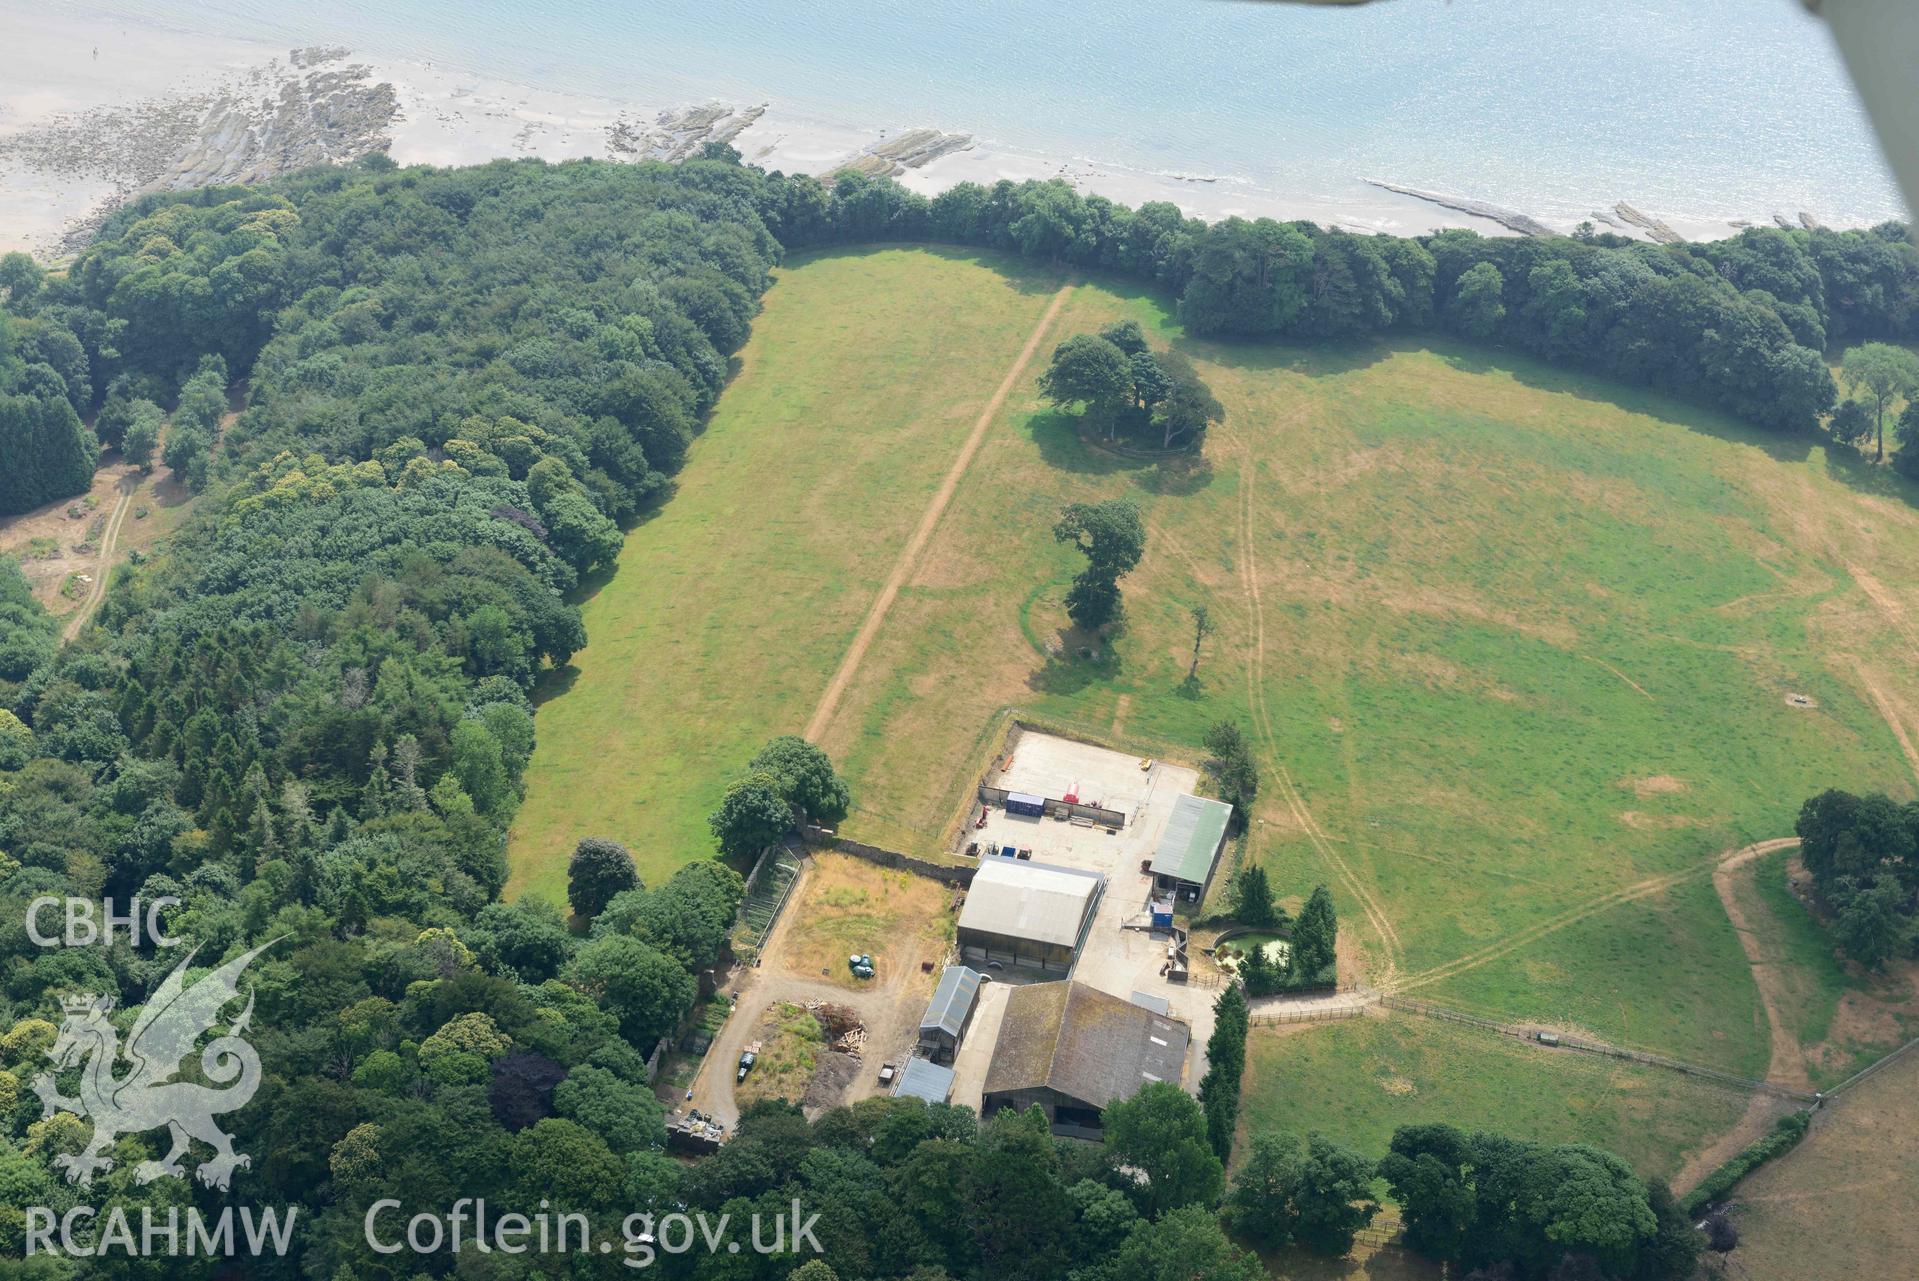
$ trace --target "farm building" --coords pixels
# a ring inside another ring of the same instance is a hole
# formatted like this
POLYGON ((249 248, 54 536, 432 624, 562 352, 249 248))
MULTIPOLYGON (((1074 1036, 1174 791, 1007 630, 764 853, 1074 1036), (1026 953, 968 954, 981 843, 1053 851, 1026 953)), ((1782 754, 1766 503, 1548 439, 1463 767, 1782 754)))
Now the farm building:
POLYGON ((1221 851, 1234 807, 1223 802, 1187 794, 1178 798, 1148 867, 1155 878, 1155 887, 1198 901, 1204 898, 1221 851))
POLYGON ((1100 1112, 1112 1102, 1129 1097, 1145 1084, 1159 1080, 1181 1085, 1191 1032, 1189 1024, 1075 981, 1062 981, 1018 986, 1010 992, 984 1085, 981 1115, 990 1116, 1001 1108, 1041 1106, 1057 1135, 1097 1139, 1101 1132, 1100 1112))
POLYGON ((1098 907, 1106 879, 1101 874, 1087 870, 991 857, 983 860, 971 884, 956 927, 961 958, 976 968, 1018 967, 1059 974, 1069 973, 1098 907))
POLYGON ((919 1098, 928 1103, 943 1103, 947 1101, 953 1088, 954 1072, 952 1068, 936 1064, 926 1059, 915 1057, 908 1060, 893 1091, 895 1097, 919 1098))
POLYGON ((945 968, 930 1002, 920 1021, 917 1052, 936 1063, 950 1063, 972 1015, 982 977, 979 972, 963 965, 952 965, 945 968))

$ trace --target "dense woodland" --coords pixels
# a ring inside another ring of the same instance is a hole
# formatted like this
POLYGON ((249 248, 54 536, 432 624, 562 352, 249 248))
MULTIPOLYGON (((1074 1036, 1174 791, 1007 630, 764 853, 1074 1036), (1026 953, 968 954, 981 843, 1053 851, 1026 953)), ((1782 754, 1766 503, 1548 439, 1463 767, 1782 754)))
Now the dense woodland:
MULTIPOLYGON (((596 1215, 804 1196, 829 1210, 829 1265, 839 1277, 1242 1277, 1254 1267, 1227 1240, 1333 1249, 1372 1198, 1372 1157, 1274 1138, 1229 1193, 1197 1103, 1155 1091, 1100 1149, 1056 1144, 1028 1122, 885 1102, 807 1122, 775 1109, 753 1117, 721 1155, 689 1168, 670 1161, 642 1059, 693 1003, 696 974, 719 957, 741 882, 723 863, 697 859, 665 886, 633 886, 599 845, 579 863, 582 921, 537 903, 503 904, 504 843, 534 739, 533 684, 584 642, 569 590, 616 554, 623 525, 664 499, 784 249, 889 239, 951 241, 1130 275, 1171 291, 1194 334, 1324 340, 1436 326, 1681 393, 1785 431, 1809 427, 1835 395, 1819 350, 1836 341, 1912 335, 1919 268, 1899 233, 1753 232, 1721 245, 1662 248, 1617 240, 1357 237, 1294 223, 1193 223, 1165 204, 1131 211, 1054 184, 960 186, 930 201, 888 183, 762 175, 722 152, 677 166, 502 162, 460 171, 396 170, 381 157, 271 183, 145 198, 115 214, 69 270, 46 275, 17 256, 0 265, 0 513, 71 495, 86 484, 99 440, 165 458, 204 498, 165 552, 119 573, 92 629, 64 649, 12 565, 0 571, 0 1240, 17 1254, 25 1205, 222 1205, 221 1195, 188 1182, 135 1183, 160 1136, 124 1139, 89 1191, 64 1184, 54 1163, 83 1145, 85 1123, 42 1111, 30 1088, 71 990, 113 995, 123 1028, 179 955, 127 945, 40 950, 25 935, 26 903, 39 896, 180 898, 166 925, 208 964, 279 939, 251 971, 265 1084, 231 1123, 254 1163, 235 1185, 245 1203, 304 1206, 299 1252, 247 1274, 336 1278, 617 1274, 619 1259, 371 1258, 360 1242, 363 1207, 388 1194, 424 1210, 476 1195, 510 1206, 554 1195, 596 1215)), ((1432 1253, 1501 1275, 1683 1276, 1691 1240, 1664 1195, 1603 1154, 1432 1131, 1397 1143, 1389 1179, 1432 1253)), ((799 812, 828 814, 846 799, 778 743, 752 765, 714 821, 720 849, 747 855, 799 812)), ((690 1268, 699 1277, 782 1276, 792 1263, 723 1255, 690 1268)), ((213 1264, 116 1262, 98 1272, 213 1276, 213 1264)), ((62 1276, 69 1265, 7 1258, 0 1275, 62 1276)))

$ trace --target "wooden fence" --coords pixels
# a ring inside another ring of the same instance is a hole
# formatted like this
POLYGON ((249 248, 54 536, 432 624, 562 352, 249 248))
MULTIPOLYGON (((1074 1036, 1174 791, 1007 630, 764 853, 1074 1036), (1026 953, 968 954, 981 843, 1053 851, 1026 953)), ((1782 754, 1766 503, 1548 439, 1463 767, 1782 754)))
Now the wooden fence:
POLYGON ((1757 1091, 1805 1102, 1819 1102, 1817 1094, 1641 1051, 1587 1040, 1561 1033, 1548 1033, 1555 1039, 1541 1043, 1537 1027, 1489 1019, 1410 997, 1387 995, 1381 999, 1386 1007, 1471 1026, 1555 1047, 1659 1067, 1743 1090, 1757 1091))
POLYGON ((1248 1015, 1249 1026, 1271 1026, 1342 1020, 1360 1017, 1364 1011, 1363 1005, 1350 1005, 1291 1010, 1280 1010, 1248 1015))

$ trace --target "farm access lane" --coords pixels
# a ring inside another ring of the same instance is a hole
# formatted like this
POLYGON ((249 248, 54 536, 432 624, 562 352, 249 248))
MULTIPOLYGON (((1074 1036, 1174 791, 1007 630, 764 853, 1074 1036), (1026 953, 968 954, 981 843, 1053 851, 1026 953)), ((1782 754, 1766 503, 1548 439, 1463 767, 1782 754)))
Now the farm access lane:
POLYGON ((881 1092, 877 1077, 881 1062, 903 1063, 917 1037, 918 1025, 931 990, 931 981, 918 970, 917 957, 878 955, 878 978, 852 989, 820 976, 795 973, 785 965, 789 938, 802 914, 795 909, 806 901, 807 880, 815 874, 814 862, 807 858, 788 897, 788 906, 760 948, 761 965, 739 970, 733 1011, 715 1036, 693 1082, 693 1098, 676 1102, 682 1113, 692 1107, 726 1125, 729 1136, 738 1122, 739 1108, 735 1094, 737 1061, 771 1006, 783 1002, 799 1004, 814 1000, 850 1008, 867 1031, 861 1070, 841 1101, 852 1102, 881 1092))

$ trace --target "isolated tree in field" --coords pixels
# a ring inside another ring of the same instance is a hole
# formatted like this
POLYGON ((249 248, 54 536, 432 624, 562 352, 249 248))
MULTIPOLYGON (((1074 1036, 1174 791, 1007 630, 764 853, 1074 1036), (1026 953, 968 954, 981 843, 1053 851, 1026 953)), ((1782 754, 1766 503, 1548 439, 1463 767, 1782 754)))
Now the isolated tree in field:
POLYGON ((582 918, 590 918, 600 913, 615 894, 637 888, 640 884, 630 852, 619 842, 603 838, 587 837, 579 841, 569 863, 568 874, 568 901, 574 912, 582 918))
POLYGON ((1077 335, 1056 347, 1049 366, 1038 379, 1041 392, 1059 407, 1083 402, 1089 414, 1106 423, 1110 434, 1119 413, 1131 401, 1133 393, 1133 372, 1129 357, 1109 340, 1095 335, 1077 335))
POLYGON ((764 771, 755 771, 736 781, 727 789, 718 808, 709 816, 709 825, 723 854, 742 859, 752 858, 780 839, 791 829, 794 819, 793 808, 786 800, 774 775, 764 771))
POLYGON ((1257 927, 1270 927, 1279 923, 1280 917, 1265 868, 1256 864, 1250 863, 1236 871, 1230 883, 1233 918, 1244 924, 1257 927))
POLYGON ((1203 642, 1215 632, 1216 626, 1212 620, 1208 608, 1203 604, 1191 606, 1190 612, 1194 630, 1192 654, 1188 677, 1188 681, 1196 681, 1203 642))
POLYGON ((1221 720, 1208 729, 1204 744, 1209 754, 1205 766, 1221 799, 1234 806, 1232 822, 1235 831, 1243 830, 1249 820, 1259 785, 1258 769, 1250 746, 1237 724, 1221 720))
POLYGON ((1316 887, 1301 910, 1294 926, 1290 966, 1292 973, 1299 978, 1311 978, 1334 963, 1336 955, 1337 921, 1335 909, 1329 891, 1323 885, 1316 887))
POLYGON ((1884 342, 1871 342, 1851 348, 1843 355, 1841 370, 1843 380, 1856 393, 1864 397, 1875 410, 1876 461, 1884 459, 1884 423, 1886 411, 1894 400, 1911 396, 1919 386, 1919 357, 1904 349, 1884 342))
POLYGON ((1137 507, 1127 500, 1109 500, 1097 503, 1068 504, 1053 531, 1056 541, 1071 544, 1087 558, 1087 566, 1075 579, 1066 601, 1069 615, 1082 629, 1096 630, 1117 619, 1120 609, 1118 579, 1136 567, 1145 552, 1145 527, 1137 507))
POLYGON ((1460 275, 1456 283, 1453 294, 1446 307, 1447 318, 1454 328, 1477 340, 1491 339, 1506 315, 1503 300, 1504 279, 1498 268, 1489 262, 1479 262, 1460 275))
POLYGON ((1114 1159, 1143 1171, 1148 1181, 1142 1191, 1147 1212, 1151 1218, 1188 1204, 1213 1205, 1223 1189, 1223 1168, 1209 1141, 1205 1119, 1195 1098, 1170 1082, 1149 1082, 1130 1098, 1110 1104, 1102 1114, 1105 1148, 1114 1159))
POLYGON ((777 782, 782 796, 800 816, 830 827, 844 820, 850 805, 850 793, 846 783, 836 772, 829 757, 819 747, 796 735, 782 735, 772 740, 749 763, 749 771, 769 773, 777 782))

